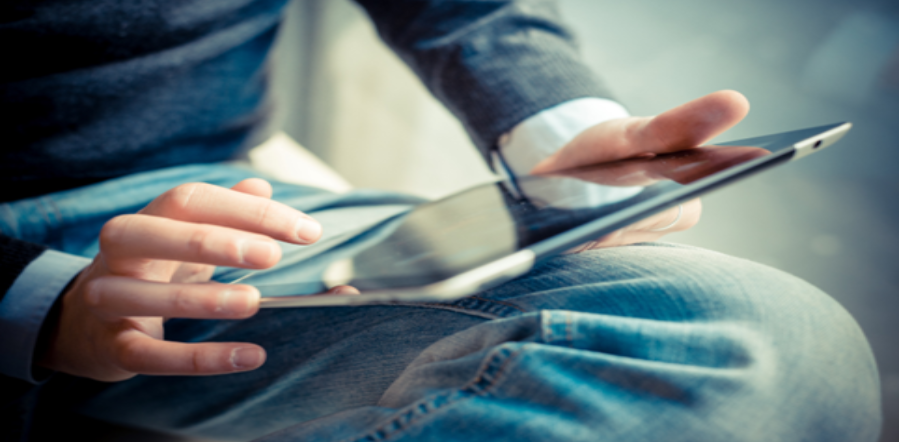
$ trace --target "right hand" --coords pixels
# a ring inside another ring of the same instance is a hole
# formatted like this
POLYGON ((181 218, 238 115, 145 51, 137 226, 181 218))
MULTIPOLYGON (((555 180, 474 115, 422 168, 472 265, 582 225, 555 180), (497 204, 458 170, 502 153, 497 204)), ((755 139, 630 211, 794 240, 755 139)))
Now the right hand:
POLYGON ((254 287, 208 282, 216 265, 260 270, 271 267, 280 260, 281 252, 275 239, 296 244, 311 244, 321 236, 321 225, 309 216, 271 199, 271 186, 262 179, 247 179, 230 189, 199 183, 182 185, 163 194, 137 214, 115 217, 103 227, 100 237, 100 252, 63 295, 59 320, 52 329, 47 348, 37 361, 40 366, 73 375, 109 382, 121 381, 139 374, 162 375, 213 375, 253 370, 261 366, 267 357, 259 345, 245 343, 182 343, 165 341, 163 335, 164 318, 240 319, 250 317, 258 311, 260 295, 254 287))
MULTIPOLYGON (((588 128, 556 152, 536 165, 530 173, 541 175, 557 174, 583 167, 589 167, 631 159, 638 165, 645 159, 695 148, 735 125, 745 117, 749 110, 749 103, 742 94, 732 91, 719 91, 694 100, 653 117, 633 117, 610 120, 588 128)), ((684 204, 682 216, 678 217, 679 209, 672 209, 652 216, 590 243, 578 250, 626 245, 640 242, 655 241, 667 234, 689 229, 699 221, 702 208, 699 199, 684 204)), ((686 175, 676 179, 690 179, 686 175)))

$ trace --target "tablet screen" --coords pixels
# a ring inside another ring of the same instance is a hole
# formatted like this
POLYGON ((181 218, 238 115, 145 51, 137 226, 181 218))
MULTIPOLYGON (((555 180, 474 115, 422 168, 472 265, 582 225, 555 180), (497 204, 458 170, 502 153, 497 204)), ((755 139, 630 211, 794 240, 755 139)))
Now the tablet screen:
MULTIPOLYGON (((538 256, 548 256, 578 245, 578 241, 591 240, 743 176, 790 160, 794 152, 793 145, 828 130, 830 126, 684 150, 669 154, 628 159, 585 167, 547 176, 529 176, 476 187, 437 201, 421 204, 348 242, 354 245, 332 255, 332 260, 304 281, 262 291, 267 295, 294 295, 321 292, 326 286, 351 285, 362 291, 424 286, 442 281, 527 248, 536 251, 538 256)), ((242 282, 254 285, 253 276, 242 282)))

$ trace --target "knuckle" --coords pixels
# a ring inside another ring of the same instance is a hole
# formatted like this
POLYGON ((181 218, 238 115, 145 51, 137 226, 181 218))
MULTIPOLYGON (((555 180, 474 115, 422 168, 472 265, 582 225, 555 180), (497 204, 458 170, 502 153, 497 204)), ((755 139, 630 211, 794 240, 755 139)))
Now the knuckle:
POLYGON ((257 225, 265 227, 269 227, 277 224, 277 212, 275 203, 267 201, 260 207, 257 213, 256 217, 256 221, 257 225))
POLYGON ((202 307, 204 311, 213 314, 222 314, 225 310, 225 294, 219 291, 215 291, 204 294, 202 301, 202 307))
POLYGON ((142 368, 142 365, 141 361, 143 360, 140 347, 132 342, 128 341, 119 343, 115 348, 114 357, 117 365, 122 369, 129 372, 136 373, 140 372, 142 368))
POLYGON ((192 202, 196 200, 198 195, 202 194, 209 185, 204 183, 186 183, 178 186, 166 192, 158 198, 158 202, 162 210, 167 213, 175 214, 184 213, 190 211, 192 202))
POLYGON ((185 357, 189 358, 188 364, 185 364, 190 371, 196 374, 205 374, 218 372, 219 361, 218 352, 213 348, 206 344, 195 344, 191 346, 191 351, 185 357))
POLYGON ((188 250, 200 258, 209 256, 214 252, 211 245, 212 237, 216 231, 211 225, 196 225, 195 228, 188 238, 188 250))
POLYGON ((87 305, 93 308, 100 306, 102 302, 102 298, 104 291, 105 279, 99 278, 87 282, 84 287, 83 291, 84 299, 87 305))
POLYGON ((191 313, 193 309, 192 294, 188 287, 180 286, 172 287, 171 300, 172 316, 182 316, 191 313))
POLYGON ((126 235, 134 221, 135 215, 121 215, 113 218, 105 223, 101 230, 99 237, 101 249, 102 249, 118 242, 126 235))
POLYGON ((222 254, 228 262, 239 264, 244 263, 244 252, 241 243, 243 242, 240 240, 230 240, 223 245, 222 254))

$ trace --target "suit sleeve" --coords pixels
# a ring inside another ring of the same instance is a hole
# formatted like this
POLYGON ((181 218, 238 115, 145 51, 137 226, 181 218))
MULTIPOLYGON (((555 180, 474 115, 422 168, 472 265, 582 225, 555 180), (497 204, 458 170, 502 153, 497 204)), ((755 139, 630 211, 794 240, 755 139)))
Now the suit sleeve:
POLYGON ((17 275, 6 275, 8 288, 1 292, 0 309, 0 376, 11 377, 31 383, 39 383, 40 377, 32 364, 44 326, 59 296, 73 279, 90 263, 90 259, 59 252, 13 239, 3 238, 10 249, 26 249, 28 253, 22 252, 21 260, 14 260, 7 256, 10 266, 22 269, 17 275), (14 277, 10 284, 9 277, 14 277))
POLYGON ((447 106, 460 120, 481 151, 486 154, 495 144, 499 137, 527 118, 560 103, 583 97, 606 98, 610 96, 597 77, 580 61, 572 34, 562 24, 554 2, 542 0, 477 1, 471 0, 357 0, 372 18, 382 38, 418 75, 433 94, 447 106))
POLYGON ((6 294, 17 278, 30 262, 34 260, 43 253, 46 247, 41 245, 26 242, 0 235, 0 302, 1 304, 6 294))

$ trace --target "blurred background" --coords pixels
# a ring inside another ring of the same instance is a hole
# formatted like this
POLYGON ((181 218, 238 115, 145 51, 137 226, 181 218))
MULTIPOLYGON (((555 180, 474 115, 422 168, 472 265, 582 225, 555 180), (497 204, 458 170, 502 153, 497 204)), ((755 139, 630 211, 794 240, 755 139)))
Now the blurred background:
MULTIPOLYGON (((898 252, 892 246, 897 238, 898 170, 891 165, 898 154, 898 42, 898 3, 894 0, 746 0, 727 2, 707 0, 613 2, 602 0, 560 0, 562 13, 580 37, 584 60, 602 75, 619 100, 635 115, 652 115, 718 89, 736 89, 748 97, 753 107, 748 119, 718 140, 735 139, 842 121, 853 121, 855 129, 835 148, 706 197, 703 222, 692 231, 668 237, 671 241, 692 244, 762 262, 807 279, 835 297, 856 317, 873 346, 882 375, 886 423, 883 441, 898 441, 898 315, 898 252)), ((356 186, 397 190, 434 198, 492 179, 460 125, 432 98, 403 64, 381 43, 361 10, 348 0, 296 0, 289 9, 275 58, 274 96, 279 105, 278 125, 356 186)))

